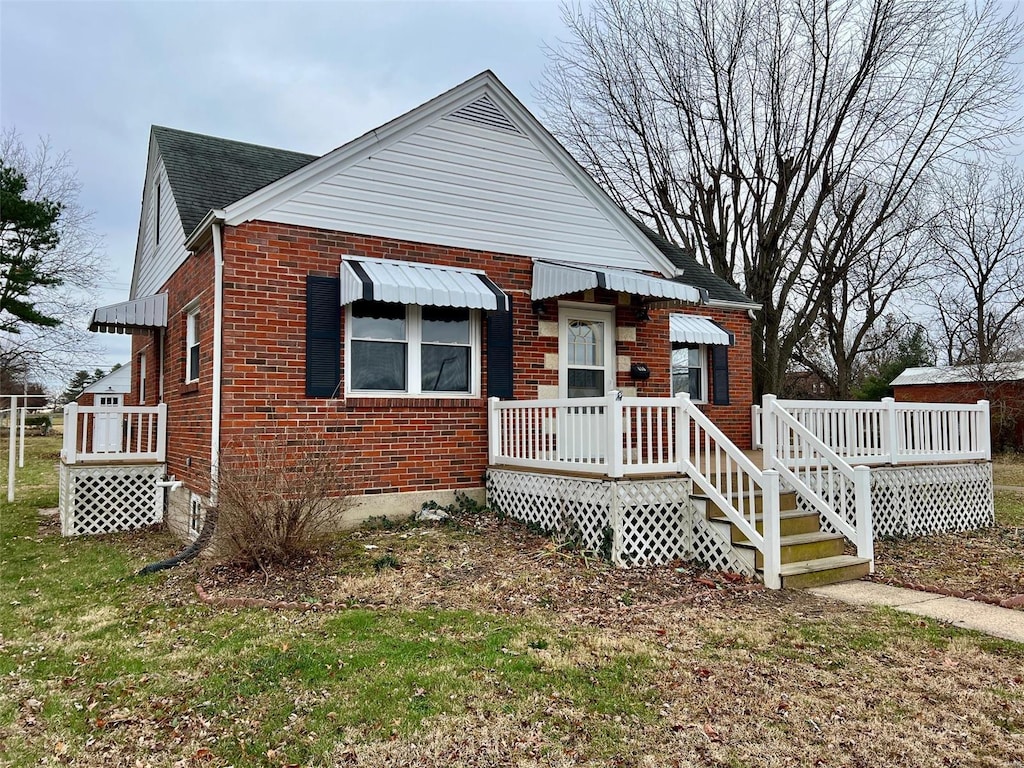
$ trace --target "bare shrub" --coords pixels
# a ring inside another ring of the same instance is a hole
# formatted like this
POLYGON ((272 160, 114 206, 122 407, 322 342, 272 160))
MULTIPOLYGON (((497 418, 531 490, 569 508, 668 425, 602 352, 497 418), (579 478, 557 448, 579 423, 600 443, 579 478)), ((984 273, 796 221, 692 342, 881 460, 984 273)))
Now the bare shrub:
POLYGON ((343 450, 320 440, 282 440, 259 441, 230 447, 222 452, 218 476, 214 485, 217 491, 216 509, 209 512, 217 515, 212 551, 219 560, 249 564, 265 570, 270 565, 283 563, 316 550, 337 530, 340 517, 350 502, 350 487, 346 476, 347 462, 343 450))

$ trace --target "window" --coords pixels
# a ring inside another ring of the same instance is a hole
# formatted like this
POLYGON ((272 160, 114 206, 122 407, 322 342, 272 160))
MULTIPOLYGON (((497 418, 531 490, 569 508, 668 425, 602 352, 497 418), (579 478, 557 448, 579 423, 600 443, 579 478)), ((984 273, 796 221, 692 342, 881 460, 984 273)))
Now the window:
POLYGON ((683 393, 689 394, 690 399, 696 402, 707 402, 707 362, 706 346, 701 346, 672 343, 671 359, 672 396, 683 393))
POLYGON ((139 399, 138 401, 140 405, 144 405, 146 398, 146 357, 145 353, 140 353, 138 356, 138 369, 139 383, 138 387, 139 399))
POLYGON ((185 379, 186 383, 197 381, 199 377, 199 359, 200 343, 199 322, 200 314, 198 305, 187 310, 186 325, 186 362, 185 379))
POLYGON ((357 301, 350 306, 348 325, 349 350, 347 371, 350 392, 401 392, 409 394, 445 393, 450 394, 471 394, 476 391, 479 365, 479 332, 476 312, 465 308, 405 305, 381 302, 357 301))
POLYGON ((200 496, 191 491, 190 496, 189 521, 189 537, 194 540, 200 533, 205 521, 205 515, 204 510, 200 496))

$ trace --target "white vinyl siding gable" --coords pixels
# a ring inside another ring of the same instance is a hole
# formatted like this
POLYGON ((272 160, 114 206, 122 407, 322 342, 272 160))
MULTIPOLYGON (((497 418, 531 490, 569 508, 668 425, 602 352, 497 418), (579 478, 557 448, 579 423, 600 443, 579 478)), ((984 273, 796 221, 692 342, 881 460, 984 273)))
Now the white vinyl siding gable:
POLYGON ((527 135, 446 116, 263 212, 258 217, 270 221, 575 263, 595 263, 641 270, 652 270, 652 262, 527 135))
POLYGON ((157 152, 144 191, 141 232, 132 284, 131 298, 156 294, 166 281, 185 260, 188 254, 185 248, 185 234, 163 163, 157 152), (157 184, 160 189, 159 197, 160 203, 159 219, 160 235, 157 243, 157 184))

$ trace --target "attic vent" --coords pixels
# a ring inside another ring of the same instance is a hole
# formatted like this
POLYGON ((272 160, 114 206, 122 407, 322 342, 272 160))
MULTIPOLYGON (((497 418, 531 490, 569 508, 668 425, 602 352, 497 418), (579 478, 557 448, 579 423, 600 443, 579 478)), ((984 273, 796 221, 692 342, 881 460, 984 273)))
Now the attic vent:
POLYGON ((487 96, 483 96, 477 100, 450 114, 450 117, 501 130, 517 133, 522 133, 495 104, 487 96))

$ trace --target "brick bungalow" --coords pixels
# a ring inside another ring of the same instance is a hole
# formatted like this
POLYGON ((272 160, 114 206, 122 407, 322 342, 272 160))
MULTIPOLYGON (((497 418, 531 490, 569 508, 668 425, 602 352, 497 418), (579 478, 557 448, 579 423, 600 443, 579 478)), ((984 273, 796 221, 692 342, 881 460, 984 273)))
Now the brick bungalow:
POLYGON ((481 492, 487 463, 487 397, 527 400, 602 395, 614 389, 629 395, 666 397, 686 391, 737 445, 751 447, 751 301, 694 259, 624 213, 491 72, 485 72, 372 131, 320 157, 164 128, 152 128, 130 300, 95 312, 93 329, 133 335, 131 405, 167 404, 166 474, 184 483, 170 491, 166 520, 185 537, 197 506, 208 502, 220 455, 253 439, 317 438, 344 449, 352 467, 351 482, 358 502, 350 514, 353 521, 372 514, 407 513, 429 498, 446 503, 455 491, 481 492))

